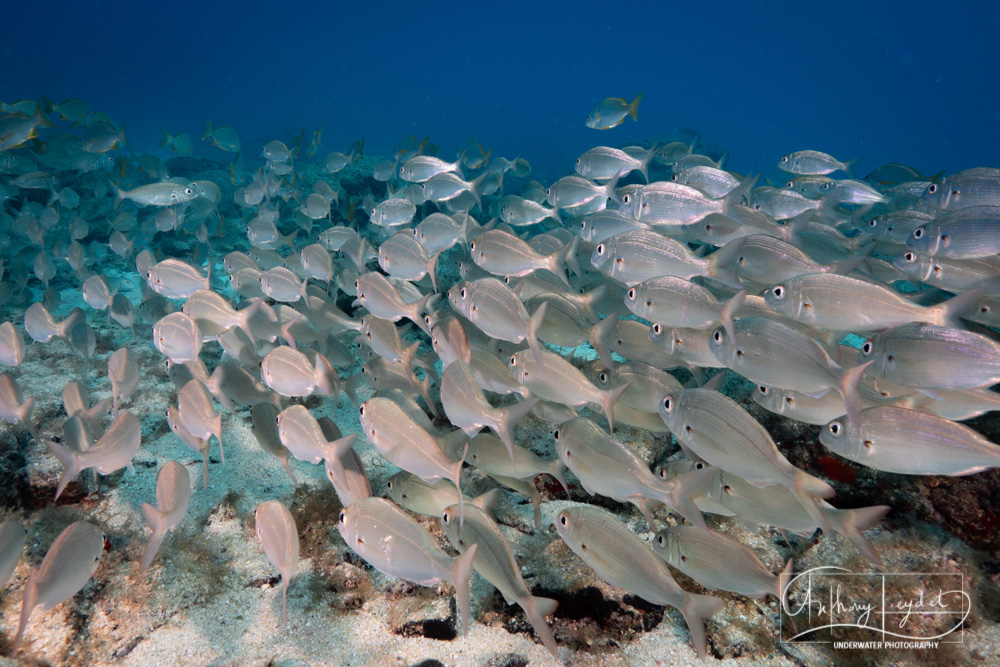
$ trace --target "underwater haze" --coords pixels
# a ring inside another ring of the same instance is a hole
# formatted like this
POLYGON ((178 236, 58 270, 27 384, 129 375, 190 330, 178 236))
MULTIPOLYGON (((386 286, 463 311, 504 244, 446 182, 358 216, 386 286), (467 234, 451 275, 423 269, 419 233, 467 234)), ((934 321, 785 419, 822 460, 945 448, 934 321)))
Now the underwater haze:
POLYGON ((888 664, 1000 664, 1000 74, 995 63, 1000 10, 986 2, 535 2, 49 2, 0 7, 0 664, 474 667, 888 664))
POLYGON ((864 167, 898 161, 928 173, 990 164, 1000 148, 1000 71, 996 68, 993 28, 1000 19, 1000 8, 984 2, 800 2, 644 3, 296 2, 178 2, 165 7, 106 0, 55 3, 42 14, 32 3, 11 3, 5 10, 6 31, 0 61, 2 99, 48 96, 55 100, 79 97, 127 126, 130 145, 138 154, 158 147, 161 127, 199 137, 206 121, 234 128, 250 147, 325 126, 324 144, 341 150, 364 135, 370 154, 385 155, 403 135, 430 136, 449 159, 469 136, 505 156, 524 155, 544 182, 556 177, 597 140, 623 145, 689 128, 731 152, 731 168, 741 172, 768 171, 780 156, 806 146, 845 158, 865 156, 864 167), (605 138, 584 128, 584 116, 604 97, 632 97, 645 90, 639 124, 625 123, 605 138))

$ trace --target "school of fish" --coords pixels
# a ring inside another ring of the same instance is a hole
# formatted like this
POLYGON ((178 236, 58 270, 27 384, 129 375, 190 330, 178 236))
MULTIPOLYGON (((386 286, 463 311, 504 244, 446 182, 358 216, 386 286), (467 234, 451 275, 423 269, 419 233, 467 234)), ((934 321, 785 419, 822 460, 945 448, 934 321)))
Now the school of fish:
MULTIPOLYGON (((52 503, 87 469, 105 476, 133 464, 145 427, 129 409, 143 377, 165 373, 177 391, 164 418, 171 431, 204 462, 200 482, 178 461, 164 461, 141 509, 151 534, 136 568, 147 573, 185 518, 192 496, 210 485, 208 464, 214 438, 225 466, 242 465, 222 450, 235 419, 249 423, 261 446, 295 483, 297 467, 322 464, 340 503, 338 551, 348 548, 384 574, 426 586, 448 581, 454 588, 463 633, 472 622, 469 581, 475 571, 523 610, 541 645, 558 659, 561 645, 547 622, 558 602, 534 593, 521 574, 539 554, 516 558, 516 536, 492 515, 498 493, 531 499, 536 530, 541 528, 539 476, 637 507, 640 524, 588 503, 573 503, 557 513, 553 532, 610 585, 681 613, 698 656, 709 652, 705 623, 724 607, 724 599, 684 590, 673 578, 672 567, 708 588, 785 601, 783 586, 794 564, 772 573, 753 550, 705 519, 711 513, 800 535, 841 536, 875 566, 881 558, 864 534, 891 509, 886 505, 841 510, 823 474, 794 466, 749 411, 721 389, 726 376, 745 378, 757 405, 785 418, 822 427, 815 447, 879 471, 912 475, 969 475, 1000 466, 1000 446, 960 422, 1000 408, 1000 341, 1000 169, 978 168, 926 178, 908 166, 887 163, 858 180, 854 164, 811 149, 790 153, 778 161, 781 181, 734 173, 690 142, 590 148, 567 175, 547 185, 531 180, 528 160, 501 158, 470 142, 449 162, 427 141, 408 136, 388 158, 370 161, 373 192, 344 190, 338 174, 362 163, 364 143, 321 157, 321 133, 268 143, 253 157, 232 128, 207 125, 201 140, 233 155, 227 180, 172 178, 166 161, 125 151, 125 129, 81 100, 45 101, 6 104, 0 120, 0 303, 25 306, 0 327, 0 414, 62 465, 52 503), (92 404, 87 386, 73 379, 60 388, 65 417, 39 423, 17 380, 26 345, 66 346, 86 362, 103 354, 93 327, 101 319, 131 332, 129 341, 106 358, 112 394, 92 404), (662 461, 644 460, 629 443, 634 429, 674 437, 681 453, 662 461), (341 392, 360 417, 360 433, 343 433, 335 418, 316 416, 301 400, 317 393, 334 416, 341 392), (399 472, 374 489, 355 447, 368 442, 399 472), (496 489, 474 498, 465 495, 470 466, 495 480, 496 489), (549 423, 551 436, 543 448, 523 437, 525 419, 549 423), (143 368, 133 351, 152 344, 166 364, 143 368), (454 549, 445 550, 419 516, 435 517, 454 549)), ((58 536, 27 580, 12 654, 29 649, 31 615, 69 600, 88 583, 107 545, 102 528, 79 520, 58 536)), ((299 530, 282 498, 265 498, 256 506, 256 538, 283 581, 283 622, 289 623, 288 588, 299 562, 299 530)), ((586 126, 606 130, 636 116, 642 95, 607 99, 587 117, 586 126)), ((11 577, 25 547, 25 525, 0 523, 0 587, 11 577)), ((163 146, 184 157, 193 153, 191 136, 164 132, 163 146)))

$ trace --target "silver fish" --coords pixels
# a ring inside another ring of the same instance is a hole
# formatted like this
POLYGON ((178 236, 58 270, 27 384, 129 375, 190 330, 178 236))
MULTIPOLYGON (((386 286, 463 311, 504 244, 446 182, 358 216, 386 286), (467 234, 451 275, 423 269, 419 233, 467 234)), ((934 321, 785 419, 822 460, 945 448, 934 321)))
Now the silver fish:
POLYGON ((48 449, 60 462, 64 468, 56 489, 55 500, 59 497, 70 481, 81 471, 91 467, 104 476, 130 465, 141 443, 142 429, 140 420, 126 410, 121 410, 109 429, 93 446, 84 452, 80 452, 50 440, 45 441, 48 449))
POLYGON ((191 484, 189 475, 185 467, 175 461, 169 461, 161 467, 157 475, 156 493, 157 507, 143 502, 140 506, 143 516, 152 530, 152 533, 143 552, 140 563, 140 572, 145 572, 153 560, 167 532, 171 532, 180 524, 187 512, 191 494, 191 484))
POLYGON ((434 291, 437 292, 436 264, 440 256, 440 252, 431 256, 410 231, 401 231, 393 235, 380 245, 378 251, 378 259, 380 267, 390 275, 397 278, 414 282, 420 280, 426 276, 430 277, 434 291))
POLYGON ((128 348, 120 348, 109 358, 108 367, 108 374, 112 386, 113 406, 113 414, 117 417, 119 401, 127 400, 136 390, 139 380, 139 367, 135 357, 128 348))
POLYGON ((584 417, 577 417, 561 425, 554 433, 556 451, 566 465, 576 476, 589 494, 599 494, 621 502, 631 502, 639 508, 651 528, 656 529, 651 510, 663 503, 703 530, 709 530, 701 513, 692 501, 693 497, 701 495, 709 478, 701 474, 688 478, 679 477, 664 483, 650 471, 648 465, 629 448, 604 434, 594 422, 584 417))
POLYGON ((793 466, 778 450, 769 433, 739 405, 718 391, 707 389, 688 389, 665 396, 661 401, 659 413, 679 442, 710 464, 742 477, 751 483, 761 487, 780 485, 792 491, 810 514, 826 532, 833 532, 830 523, 817 506, 817 499, 831 497, 835 492, 829 484, 793 466))
POLYGON ((863 343, 858 354, 858 362, 873 361, 867 372, 876 378, 918 389, 970 389, 990 386, 1000 381, 1000 344, 986 336, 966 331, 919 323, 913 323, 895 327, 874 336, 863 343))
POLYGON ((473 545, 459 557, 453 558, 447 555, 424 529, 390 501, 382 498, 371 497, 357 501, 341 510, 338 529, 347 546, 382 573, 390 577, 403 579, 424 586, 430 586, 442 581, 449 581, 454 585, 463 631, 467 634, 470 598, 469 586, 477 547, 473 545))
POLYGON ((24 398, 19 385, 11 376, 6 373, 0 376, 0 418, 10 423, 23 425, 29 432, 33 438, 37 438, 38 434, 32 422, 32 414, 35 402, 33 397, 24 398))
POLYGON ((0 325, 0 362, 8 366, 18 366, 23 359, 24 351, 24 345, 23 336, 14 326, 9 320, 0 325))
POLYGON ((546 269, 557 275, 568 287, 570 284, 563 266, 571 252, 575 251, 575 244, 567 244, 551 254, 543 255, 533 250, 528 244, 512 234, 501 230, 489 230, 470 242, 470 250, 474 263, 491 274, 503 276, 522 276, 530 274, 539 269, 546 269))
POLYGON ((281 443, 298 459, 317 464, 322 460, 339 459, 347 449, 352 447, 357 438, 357 433, 332 441, 328 441, 318 422, 303 405, 293 405, 280 412, 276 418, 278 434, 281 443))
POLYGON ((489 337, 516 343, 527 342, 539 368, 543 367, 542 352, 537 336, 547 310, 547 305, 543 304, 535 313, 529 316, 520 298, 502 282, 494 278, 484 278, 469 282, 460 282, 453 286, 449 292, 449 300, 453 308, 467 318, 489 337))
POLYGON ((287 625, 287 598, 288 582, 295 574, 299 557, 300 544, 296 525, 293 517, 284 504, 276 500, 268 500, 258 504, 255 513, 256 534, 271 564, 278 569, 282 579, 283 593, 282 605, 284 625, 287 625))
POLYGON ((695 649, 702 659, 706 654, 706 641, 704 621, 721 611, 725 601, 708 596, 692 594, 682 590, 671 575, 666 563, 652 552, 649 546, 608 511, 594 506, 576 504, 559 512, 556 521, 556 530, 565 543, 602 578, 612 585, 621 588, 654 604, 673 606, 681 612, 689 629, 695 649))
POLYGON ((409 319, 429 335, 429 330, 422 316, 423 312, 428 309, 437 298, 437 294, 427 294, 411 302, 406 301, 397 289, 380 273, 372 271, 359 276, 355 284, 357 291, 357 299, 354 303, 364 306, 369 312, 378 317, 396 322, 405 317, 409 319))
POLYGON ((489 427, 504 443, 513 460, 514 437, 513 428, 533 409, 540 399, 532 399, 506 407, 495 408, 486 400, 472 371, 466 361, 456 360, 447 366, 441 376, 441 400, 445 413, 453 425, 462 429, 471 437, 485 427, 489 427))
POLYGON ((399 166, 399 174, 402 179, 411 183, 423 183, 438 174, 449 172, 455 172, 461 175, 461 166, 464 156, 452 163, 447 162, 436 157, 427 155, 416 155, 399 166))
POLYGON ((600 404, 609 422, 609 432, 613 432, 615 404, 628 389, 628 383, 611 389, 599 389, 578 369, 560 356, 547 350, 541 350, 541 356, 545 366, 538 364, 533 355, 526 354, 522 351, 513 354, 509 360, 508 365, 516 380, 529 389, 532 395, 571 407, 581 407, 591 403, 600 404))
POLYGON ((326 396, 332 395, 334 388, 329 379, 332 367, 323 355, 316 353, 316 364, 311 363, 305 354, 286 346, 278 346, 267 354, 261 363, 261 379, 267 386, 283 396, 302 397, 307 396, 317 389, 326 396))
POLYGON ((842 162, 828 154, 813 150, 801 150, 782 157, 779 161, 777 166, 784 171, 795 174, 810 175, 825 175, 839 170, 847 173, 849 177, 853 178, 853 168, 860 158, 842 162))
POLYGON ((878 470, 903 474, 963 476, 1000 466, 1000 447, 969 427, 938 417, 894 406, 879 406, 862 410, 858 423, 852 428, 841 418, 830 422, 820 432, 820 442, 830 450, 845 458, 878 470))
POLYGON ((558 658, 558 645, 544 618, 554 613, 558 604, 556 600, 532 595, 521 574, 521 569, 508 542, 501 532, 497 524, 487 513, 476 507, 470 507, 461 528, 455 518, 458 506, 451 506, 444 509, 440 516, 444 530, 450 542, 463 555, 472 547, 476 547, 473 565, 475 571, 497 588, 508 604, 515 603, 521 607, 539 639, 552 656, 558 658))
POLYGON ((188 202, 196 198, 197 194, 194 184, 189 182, 177 183, 166 181, 140 186, 128 191, 122 191, 113 184, 116 195, 116 205, 127 199, 133 201, 140 207, 151 206, 164 207, 188 202))
POLYGON ((1000 252, 1000 206, 992 205, 958 209, 945 214, 915 229, 907 241, 907 247, 916 252, 929 255, 961 259, 969 259, 990 257, 1000 252))
POLYGON ((410 225, 416 213, 416 207, 413 202, 402 198, 392 198, 382 202, 370 211, 370 221, 374 224, 387 229, 393 229, 410 225))
POLYGON ((773 310, 814 327, 834 331, 862 333, 881 331, 912 322, 924 322, 940 326, 960 327, 958 317, 973 309, 982 294, 982 290, 972 290, 935 306, 926 307, 910 302, 893 289, 857 278, 827 273, 801 275, 773 286, 764 295, 766 305, 773 310))
POLYGON ((686 245, 654 231, 643 229, 634 229, 619 234, 599 243, 591 254, 591 263, 599 272, 620 283, 630 286, 662 276, 674 276, 682 278, 691 278, 697 276, 709 276, 734 285, 739 285, 739 281, 726 266, 730 262, 732 250, 723 253, 717 252, 705 258, 696 256, 686 245))
POLYGON ((221 461, 225 463, 224 452, 221 439, 222 433, 222 427, 221 414, 216 413, 211 399, 203 383, 196 379, 192 379, 183 386, 178 395, 178 413, 182 424, 194 437, 208 439, 214 434, 219 444, 221 461))
POLYGON ((291 452, 282 444, 277 425, 277 418, 279 414, 278 407, 270 403, 259 403, 251 407, 251 430, 262 449, 276 458, 281 462, 293 485, 297 483, 289 462, 291 452))
POLYGON ((753 598, 759 598, 769 594, 774 595, 786 607, 785 589, 790 582, 793 562, 790 558, 781 573, 776 576, 764 565, 754 551, 731 537, 714 531, 702 531, 690 526, 673 526, 660 531, 655 536, 652 545, 652 550, 669 564, 711 590, 719 589, 734 592, 753 598))
POLYGON ((201 289, 210 289, 210 275, 202 277, 198 269, 183 261, 172 258, 168 258, 151 267, 146 274, 146 281, 150 288, 157 293, 168 298, 188 298, 201 289))
POLYGON ((968 207, 1000 205, 1000 169, 990 168, 972 168, 950 175, 928 185, 920 198, 920 202, 940 210, 950 211, 968 207))
POLYGON ((68 341, 72 329, 81 321, 86 318, 82 310, 76 309, 65 319, 61 322, 57 323, 44 305, 40 301, 29 306, 24 315, 24 322, 25 330, 34 342, 46 342, 55 336, 68 341))
MULTIPOLYGON (((439 517, 446 508, 453 505, 457 507, 458 495, 453 486, 444 480, 440 480, 432 484, 428 484, 415 475, 406 471, 401 471, 388 479, 386 484, 389 497, 400 506, 409 511, 427 516, 439 517)), ((497 500, 499 489, 493 489, 475 498, 464 497, 461 501, 480 508, 489 513, 497 500)))
POLYGON ((742 290, 725 302, 720 301, 707 289, 683 278, 672 276, 663 276, 644 281, 632 287, 626 292, 625 304, 635 315, 668 327, 681 327, 705 329, 720 322, 728 328, 734 314, 745 301, 746 291, 742 290))
POLYGON ((106 537, 101 528, 79 520, 67 527, 51 544, 38 569, 31 574, 25 584, 19 626, 11 648, 11 655, 16 654, 33 611, 38 607, 46 611, 76 595, 90 579, 96 570, 105 549, 106 537))

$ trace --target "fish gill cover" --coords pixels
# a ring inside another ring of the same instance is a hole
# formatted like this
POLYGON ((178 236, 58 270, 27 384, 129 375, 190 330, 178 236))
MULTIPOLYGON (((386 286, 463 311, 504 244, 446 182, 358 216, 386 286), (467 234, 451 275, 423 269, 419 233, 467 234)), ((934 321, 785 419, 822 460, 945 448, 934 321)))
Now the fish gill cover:
POLYGON ((472 6, 215 3, 152 9, 104 1, 38 10, 23 2, 7 8, 0 57, 0 429, 0 655, 65 664, 289 661, 296 664, 563 664, 760 661, 996 661, 1000 655, 998 434, 1000 250, 1000 101, 989 31, 997 12, 978 4, 735 5, 714 11, 675 5, 472 6), (816 600, 840 586, 837 613, 816 600))

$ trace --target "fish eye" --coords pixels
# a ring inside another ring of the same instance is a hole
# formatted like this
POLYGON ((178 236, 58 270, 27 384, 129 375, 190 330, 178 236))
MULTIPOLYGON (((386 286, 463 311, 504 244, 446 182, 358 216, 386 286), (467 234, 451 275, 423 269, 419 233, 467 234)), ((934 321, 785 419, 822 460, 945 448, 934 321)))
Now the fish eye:
POLYGON ((576 164, 579 165, 582 163, 582 158, 578 158, 576 161, 576 164))
POLYGON ((442 521, 446 524, 450 523, 451 514, 450 509, 445 509, 443 512, 442 517, 442 521))
POLYGON ((560 437, 560 433, 558 429, 554 431, 553 434, 555 440, 558 441, 560 437))
POLYGON ((365 411, 365 407, 363 403, 359 408, 359 413, 363 418, 365 411))
POLYGON ((862 354, 866 356, 871 355, 873 347, 871 340, 866 340, 861 347, 862 354))
POLYGON ((605 245, 606 244, 602 243, 596 247, 596 252, 598 256, 602 256, 605 252, 605 245))
POLYGON ((758 391, 762 394, 760 395, 766 396, 769 394, 770 390, 767 386, 762 385, 758 385, 758 391))
POLYGON ((834 436, 839 436, 842 430, 842 426, 839 421, 833 421, 828 426, 830 433, 834 436))
POLYGON ((772 288, 772 293, 775 299, 782 300, 785 296, 785 288, 781 285, 777 285, 772 288))
POLYGON ((781 158, 780 162, 783 164, 784 164, 788 163, 789 159, 787 156, 785 156, 781 158))
POLYGON ((346 512, 342 509, 339 515, 339 521, 342 525, 346 523, 346 512))
POLYGON ((916 239, 920 239, 923 237, 924 233, 924 228, 922 227, 918 227, 913 233, 913 238, 916 239))
POLYGON ((467 295, 467 288, 463 287, 460 292, 460 298, 465 299, 467 295))
POLYGON ((476 241, 472 241, 470 244, 470 248, 473 252, 475 250, 476 246, 476 241))
POLYGON ((631 199, 631 194, 625 194, 622 198, 622 203, 626 205, 630 203, 631 199))
POLYGON ((713 338, 716 343, 721 343, 723 338, 723 334, 721 328, 715 330, 713 334, 713 338))
POLYGON ((515 365, 516 363, 516 355, 512 355, 512 356, 509 361, 510 366, 511 365, 515 365))
POLYGON ((786 187, 789 188, 793 188, 794 186, 794 181, 791 181, 790 179, 790 181, 786 183, 786 187))
POLYGON ((663 535, 657 535, 656 538, 657 544, 662 547, 665 545, 665 539, 663 535))
POLYGON ((185 192, 186 195, 190 195, 193 194, 194 191, 189 187, 190 188, 186 188, 184 192, 185 192))
POLYGON ((873 228, 877 227, 878 223, 878 222, 877 218, 874 218, 868 222, 869 227, 873 228))
POLYGON ((562 526, 568 526, 568 518, 566 514, 560 514, 559 517, 559 521, 562 526))
POLYGON ((706 467, 704 463, 700 461, 695 463, 694 468, 697 470, 701 470, 705 468, 706 467))
POLYGON ((659 323, 655 323, 652 327, 652 331, 655 336, 659 337, 662 333, 662 328, 660 324, 659 323))
POLYGON ((630 288, 627 294, 629 300, 634 300, 636 295, 636 293, 635 288, 630 288))
POLYGON ((672 413, 673 405, 672 396, 667 395, 663 400, 664 411, 668 414, 672 413))
POLYGON ((607 374, 603 372, 599 374, 599 380, 602 384, 607 382, 607 374))
POLYGON ((938 188, 937 184, 932 184, 928 187, 927 192, 930 194, 935 194, 938 188))

